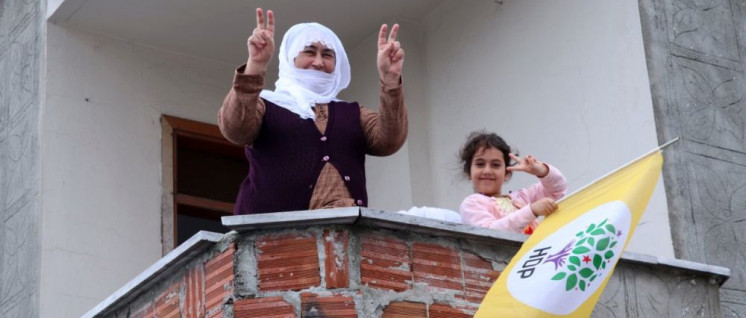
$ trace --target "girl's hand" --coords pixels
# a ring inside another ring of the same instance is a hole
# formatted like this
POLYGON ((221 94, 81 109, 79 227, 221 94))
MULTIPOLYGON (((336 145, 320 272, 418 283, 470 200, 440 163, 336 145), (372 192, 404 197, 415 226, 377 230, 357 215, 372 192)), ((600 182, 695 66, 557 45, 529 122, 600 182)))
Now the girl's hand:
POLYGON ((380 29, 378 43, 377 64, 380 78, 385 87, 395 87, 399 85, 400 78, 403 66, 404 52, 399 41, 396 41, 396 37, 398 32, 399 27, 398 23, 393 25, 387 41, 386 36, 388 26, 384 23, 380 29))
POLYGON ((257 25, 248 39, 247 44, 249 55, 245 74, 262 74, 266 72, 267 66, 272 57, 275 48, 274 39, 274 13, 270 10, 267 11, 266 20, 266 26, 263 10, 260 8, 256 8, 256 17, 257 25))
POLYGON ((535 216, 542 216, 542 215, 546 216, 557 210, 558 206, 556 202, 549 198, 543 198, 531 203, 530 207, 535 216))
POLYGON ((506 171, 523 171, 531 174, 541 178, 547 175, 549 171, 548 166, 541 162, 531 155, 529 155, 522 159, 510 152, 509 156, 518 163, 513 166, 508 166, 506 171))

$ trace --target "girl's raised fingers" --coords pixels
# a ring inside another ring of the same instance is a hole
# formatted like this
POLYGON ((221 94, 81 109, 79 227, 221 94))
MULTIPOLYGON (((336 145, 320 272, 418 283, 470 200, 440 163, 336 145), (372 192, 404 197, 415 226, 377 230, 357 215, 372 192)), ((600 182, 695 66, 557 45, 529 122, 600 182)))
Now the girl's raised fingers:
POLYGON ((261 8, 257 8, 256 11, 256 15, 257 29, 261 30, 265 29, 264 22, 264 16, 263 11, 261 8))

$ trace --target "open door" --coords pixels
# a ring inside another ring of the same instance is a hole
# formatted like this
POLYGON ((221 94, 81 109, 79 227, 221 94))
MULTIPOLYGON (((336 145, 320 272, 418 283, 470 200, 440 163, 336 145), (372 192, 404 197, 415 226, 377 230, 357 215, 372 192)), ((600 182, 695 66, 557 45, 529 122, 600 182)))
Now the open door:
POLYGON ((244 148, 231 143, 224 138, 216 125, 164 115, 162 119, 163 133, 163 223, 162 230, 164 255, 200 230, 205 230, 224 233, 228 231, 219 221, 222 216, 233 214, 233 207, 240 184, 248 172, 248 166, 244 154, 244 148))

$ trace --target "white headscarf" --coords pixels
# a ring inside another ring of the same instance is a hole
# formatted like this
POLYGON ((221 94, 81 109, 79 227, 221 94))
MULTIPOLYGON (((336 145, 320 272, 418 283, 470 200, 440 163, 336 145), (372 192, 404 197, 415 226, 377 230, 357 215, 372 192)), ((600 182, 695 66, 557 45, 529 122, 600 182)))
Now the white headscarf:
POLYGON ((350 79, 350 65, 344 48, 340 40, 333 31, 318 23, 301 23, 293 26, 284 35, 279 52, 279 75, 275 85, 275 91, 264 90, 260 93, 261 97, 300 116, 304 119, 315 119, 312 107, 316 104, 325 104, 336 99, 337 94, 349 85, 350 79), (335 52, 335 68, 331 74, 315 70, 299 69, 295 67, 294 60, 303 49, 315 42, 319 42, 335 52))

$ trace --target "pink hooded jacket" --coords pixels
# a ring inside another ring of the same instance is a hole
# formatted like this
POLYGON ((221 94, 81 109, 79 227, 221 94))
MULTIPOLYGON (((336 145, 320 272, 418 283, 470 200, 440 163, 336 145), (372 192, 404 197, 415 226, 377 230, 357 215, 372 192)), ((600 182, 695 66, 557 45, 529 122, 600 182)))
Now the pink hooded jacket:
POLYGON ((473 194, 464 199, 460 206, 460 212, 464 224, 472 225, 510 232, 523 233, 527 226, 531 225, 533 230, 538 224, 538 220, 531 210, 530 204, 535 201, 547 197, 557 200, 564 196, 567 189, 567 182, 565 178, 557 168, 547 164, 549 171, 543 178, 539 178, 540 182, 529 187, 510 193, 510 198, 517 211, 508 214, 497 206, 495 198, 481 194, 473 194))

